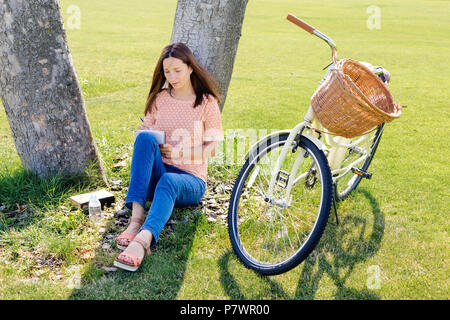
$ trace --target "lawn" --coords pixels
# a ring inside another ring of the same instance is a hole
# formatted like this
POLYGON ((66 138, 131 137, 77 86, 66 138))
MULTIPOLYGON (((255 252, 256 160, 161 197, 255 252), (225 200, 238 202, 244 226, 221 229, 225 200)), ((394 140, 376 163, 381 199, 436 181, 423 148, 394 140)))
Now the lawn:
MULTIPOLYGON (((340 225, 331 216, 323 237, 309 258, 296 268, 282 275, 262 277, 244 267, 233 253, 228 237, 227 227, 220 218, 214 221, 203 214, 203 208, 177 209, 162 234, 157 248, 136 273, 108 270, 118 253, 112 236, 125 228, 113 215, 121 208, 126 195, 133 144, 133 131, 139 124, 154 67, 163 47, 169 43, 176 6, 176 0, 122 1, 61 0, 62 13, 66 23, 68 41, 86 101, 87 114, 117 199, 115 207, 106 210, 106 224, 103 230, 94 227, 83 212, 70 206, 69 197, 98 188, 83 177, 59 177, 46 181, 39 181, 24 171, 16 151, 4 109, 0 103, 0 207, 4 206, 0 218, 0 299, 393 299, 449 299, 449 242, 448 233, 450 169, 442 150, 449 145, 449 94, 450 67, 447 60, 450 55, 450 2, 415 0, 395 1, 337 0, 315 1, 259 0, 249 1, 230 85, 222 116, 223 127, 230 137, 238 129, 275 130, 291 128, 303 119, 311 96, 324 73, 322 69, 331 61, 327 45, 286 20, 287 13, 294 13, 333 38, 339 48, 339 56, 385 66, 391 73, 391 91, 400 104, 408 106, 400 119, 388 124, 371 167, 373 179, 364 181, 353 195, 338 205, 340 225), (369 29, 366 23, 370 15, 366 10, 371 4, 380 8, 380 29, 369 29), (80 29, 67 27, 73 4, 81 9, 80 29), (17 203, 24 209, 21 214, 7 214, 17 209, 17 203)), ((223 167, 219 156, 211 162, 209 173, 211 181, 233 181, 239 169, 238 163, 223 167)), ((224 203, 230 193, 216 194, 211 184, 208 191, 224 203)))

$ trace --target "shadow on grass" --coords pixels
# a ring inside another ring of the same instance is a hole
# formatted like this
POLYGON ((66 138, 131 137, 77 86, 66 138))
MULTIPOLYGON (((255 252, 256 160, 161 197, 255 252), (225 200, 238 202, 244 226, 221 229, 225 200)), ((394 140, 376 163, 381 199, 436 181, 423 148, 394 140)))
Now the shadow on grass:
MULTIPOLYGON (((71 289, 69 299, 175 299, 183 282, 186 265, 198 223, 203 217, 200 205, 182 208, 175 208, 170 221, 161 233, 157 247, 152 249, 155 254, 145 258, 139 270, 135 273, 119 270, 113 273, 104 273, 102 266, 112 267, 114 259, 121 251, 117 249, 104 250, 101 245, 92 251, 94 259, 86 258, 90 262, 86 264, 77 248, 69 247, 73 265, 62 258, 58 260, 70 269, 71 276, 58 284, 71 289), (81 276, 78 267, 84 268, 81 276)), ((5 206, 0 214, 0 231, 7 232, 13 229, 20 232, 35 224, 39 224, 43 217, 52 215, 61 217, 55 224, 55 228, 46 225, 38 230, 43 233, 53 232, 60 237, 53 242, 59 245, 62 239, 70 239, 69 234, 71 230, 77 227, 83 214, 72 219, 70 226, 63 225, 67 217, 63 217, 64 213, 59 210, 62 203, 66 204, 70 196, 92 190, 103 185, 92 180, 90 174, 76 175, 53 175, 43 179, 22 169, 0 175, 0 206, 5 206), (20 213, 15 211, 17 207, 16 203, 28 209, 20 213)), ((107 222, 113 232, 118 232, 114 217, 107 222)), ((3 241, 0 236, 0 244, 11 246, 16 244, 3 241)), ((27 250, 33 250, 37 244, 33 246, 25 246, 27 250)), ((54 252, 52 250, 49 256, 53 257, 54 252)), ((99 241, 105 242, 105 237, 99 241)), ((12 255, 18 255, 12 251, 12 255)), ((43 239, 39 236, 38 241, 43 239)))
MULTIPOLYGON (((347 213, 340 216, 340 224, 330 221, 318 245, 306 260, 298 266, 302 269, 295 293, 293 296, 286 293, 280 284, 268 277, 258 276, 269 284, 272 299, 314 299, 319 288, 319 284, 324 275, 329 275, 337 289, 334 294, 335 299, 359 299, 376 300, 381 298, 373 290, 349 288, 346 283, 353 272, 356 265, 373 256, 379 250, 385 227, 385 219, 375 198, 368 192, 363 189, 354 191, 367 199, 373 214, 366 217, 360 212, 355 214, 347 213)), ((234 251, 227 251, 218 262, 221 269, 221 282, 225 291, 231 299, 248 299, 239 286, 231 273, 228 269, 230 257, 234 255, 234 251)))
MULTIPOLYGON (((144 258, 140 268, 135 272, 130 272, 119 269, 115 272, 103 274, 103 271, 98 269, 94 261, 83 275, 82 284, 78 289, 73 291, 69 299, 76 300, 96 299, 109 300, 171 300, 176 298, 184 279, 186 266, 198 223, 203 217, 200 206, 183 208, 175 208, 170 219, 171 223, 166 225, 160 235, 158 243, 152 250, 152 254, 144 258)), ((117 257, 121 251, 116 248, 113 258, 117 257)), ((101 248, 97 250, 96 255, 102 255, 101 248)), ((113 267, 113 260, 110 260, 109 267, 113 267)))
MULTIPOLYGON (((156 248, 152 248, 152 254, 146 257, 138 270, 134 273, 121 270, 106 274, 99 270, 102 266, 95 262, 91 264, 89 269, 84 272, 81 280, 82 284, 79 289, 73 291, 69 299, 80 300, 91 299, 138 300, 142 299, 153 300, 161 299, 168 300, 176 299, 184 280, 188 260, 199 224, 203 223, 207 216, 203 211, 202 203, 198 205, 184 208, 175 208, 168 222, 164 227, 161 233, 156 248)), ((212 165, 208 167, 208 175, 212 177, 208 181, 207 189, 204 196, 203 201, 207 200, 216 193, 216 182, 228 181, 231 174, 228 170, 220 171, 220 167, 212 165)), ((95 253, 96 258, 103 266, 112 267, 114 259, 121 251, 115 248, 113 256, 105 257, 103 250, 99 249, 95 253)), ((146 208, 147 214, 150 206, 146 208)))
POLYGON ((11 173, 4 173, 0 175, 0 206, 4 206, 3 213, 0 213, 0 231, 5 231, 12 227, 19 230, 26 227, 34 222, 36 217, 39 213, 57 208, 61 203, 66 202, 69 197, 78 192, 87 188, 95 188, 101 185, 92 179, 92 173, 88 172, 81 174, 50 174, 47 178, 42 178, 22 168, 11 173), (22 209, 18 208, 18 204, 22 209))

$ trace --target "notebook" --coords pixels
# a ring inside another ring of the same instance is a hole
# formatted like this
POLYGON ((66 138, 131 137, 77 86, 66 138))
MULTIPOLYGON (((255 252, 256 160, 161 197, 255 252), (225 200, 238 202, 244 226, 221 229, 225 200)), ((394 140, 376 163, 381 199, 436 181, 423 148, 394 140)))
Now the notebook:
POLYGON ((139 133, 144 132, 148 132, 152 134, 156 139, 159 145, 167 143, 166 142, 166 136, 164 131, 154 130, 146 129, 148 130, 136 130, 134 131, 135 139, 139 133))

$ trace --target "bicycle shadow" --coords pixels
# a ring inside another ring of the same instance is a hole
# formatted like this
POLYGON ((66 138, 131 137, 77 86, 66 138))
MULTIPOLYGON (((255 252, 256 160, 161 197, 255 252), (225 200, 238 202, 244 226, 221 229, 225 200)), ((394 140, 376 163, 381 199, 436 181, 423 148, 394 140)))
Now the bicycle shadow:
MULTIPOLYGON (((299 266, 302 270, 294 295, 287 294, 280 284, 269 277, 258 276, 269 284, 272 299, 314 299, 318 291, 320 282, 324 275, 328 275, 336 286, 335 299, 364 299, 377 300, 381 297, 372 290, 351 288, 346 284, 356 265, 373 256, 379 250, 385 227, 385 219, 375 198, 363 188, 354 192, 363 195, 368 201, 372 211, 373 220, 369 221, 369 217, 365 218, 359 214, 345 213, 340 215, 340 224, 338 225, 331 218, 318 245, 306 260, 299 266)), ((248 299, 245 295, 228 269, 230 256, 234 254, 232 249, 221 257, 219 264, 221 271, 221 284, 231 299, 248 299)))

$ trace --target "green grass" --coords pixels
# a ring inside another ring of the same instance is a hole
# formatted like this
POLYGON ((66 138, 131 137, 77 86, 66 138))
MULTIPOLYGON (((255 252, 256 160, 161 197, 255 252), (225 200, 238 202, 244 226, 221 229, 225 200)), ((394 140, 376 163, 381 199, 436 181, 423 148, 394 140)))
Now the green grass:
MULTIPOLYGON (((450 51, 449 1, 362 1, 358 0, 296 1, 256 0, 248 3, 232 78, 222 117, 224 129, 289 129, 302 120, 311 96, 323 74, 322 68, 329 63, 330 54, 327 45, 287 21, 286 13, 294 13, 333 38, 339 49, 339 58, 347 57, 385 66, 392 73, 391 90, 397 100, 408 106, 400 119, 388 124, 371 167, 374 177, 369 181, 364 181, 350 198, 339 204, 341 224, 337 227, 332 217, 317 248, 306 261, 292 271, 273 277, 262 277, 245 268, 233 253, 228 238, 226 225, 209 222, 199 208, 175 210, 173 217, 176 223, 165 229, 155 252, 147 258, 137 273, 116 272, 108 275, 100 267, 109 266, 119 251, 90 224, 84 213, 71 207, 68 197, 98 188, 85 177, 57 177, 43 182, 25 172, 17 155, 5 113, 0 107, 0 203, 6 206, 5 212, 16 210, 16 203, 27 206, 31 213, 20 218, 0 214, 0 299, 386 299, 449 299, 449 269, 448 212, 450 172, 444 150, 448 145, 449 113, 447 105, 450 98, 448 87, 450 68, 447 62, 450 51), (381 8, 381 30, 368 30, 366 8, 374 3, 381 8), (371 266, 377 266, 381 276, 379 289, 366 286, 372 275, 371 266), (112 249, 102 249, 103 243, 110 243, 112 249), (73 280, 79 279, 82 283, 74 288, 73 280)), ((79 5, 82 14, 81 29, 67 30, 69 44, 85 97, 89 121, 107 169, 108 179, 122 181, 116 195, 119 207, 124 199, 128 182, 133 133, 142 115, 153 69, 162 49, 170 40, 177 1, 77 1, 61 0, 63 17, 67 19, 69 5, 79 5), (112 166, 121 159, 126 159, 126 166, 114 171, 112 166)), ((208 171, 216 179, 232 179, 237 175, 236 167, 223 168, 215 161, 208 171)), ((107 233, 116 233, 123 229, 114 225, 111 208, 106 226, 107 233)))

